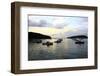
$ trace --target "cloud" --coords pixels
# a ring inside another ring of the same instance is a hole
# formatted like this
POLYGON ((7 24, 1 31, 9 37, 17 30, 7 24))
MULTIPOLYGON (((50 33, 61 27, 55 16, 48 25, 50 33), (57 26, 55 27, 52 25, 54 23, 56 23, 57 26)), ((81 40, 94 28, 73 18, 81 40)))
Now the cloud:
POLYGON ((29 18, 28 23, 29 26, 32 27, 49 27, 61 29, 65 27, 67 24, 64 20, 65 19, 57 17, 55 18, 56 17, 50 18, 44 18, 46 19, 42 18, 44 19, 38 18, 36 18, 36 19, 32 17, 33 18, 29 18))
POLYGON ((88 18, 86 17, 76 17, 72 16, 74 17, 70 16, 72 17, 67 16, 69 17, 65 17, 51 16, 29 16, 28 23, 29 26, 32 27, 50 27, 60 29, 62 29, 67 26, 71 28, 78 29, 87 29, 88 27, 88 18))
POLYGON ((49 24, 44 20, 34 21, 30 20, 29 19, 28 25, 32 27, 45 27, 49 24))

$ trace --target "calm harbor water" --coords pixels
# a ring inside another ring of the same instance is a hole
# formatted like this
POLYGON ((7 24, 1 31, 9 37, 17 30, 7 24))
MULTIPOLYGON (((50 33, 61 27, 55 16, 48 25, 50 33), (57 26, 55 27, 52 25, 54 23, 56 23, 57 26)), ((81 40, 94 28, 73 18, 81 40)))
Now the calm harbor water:
POLYGON ((88 46, 87 40, 84 40, 84 44, 75 44, 75 41, 71 39, 62 39, 64 40, 60 43, 56 43, 54 42, 58 40, 56 39, 42 39, 40 43, 29 42, 28 51, 28 60, 43 60, 58 59, 74 59, 83 58, 87 58, 88 56, 88 51, 87 46, 88 48, 87 44, 88 46), (53 43, 53 45, 47 46, 48 45, 44 45, 42 44, 47 42, 48 41, 53 43))

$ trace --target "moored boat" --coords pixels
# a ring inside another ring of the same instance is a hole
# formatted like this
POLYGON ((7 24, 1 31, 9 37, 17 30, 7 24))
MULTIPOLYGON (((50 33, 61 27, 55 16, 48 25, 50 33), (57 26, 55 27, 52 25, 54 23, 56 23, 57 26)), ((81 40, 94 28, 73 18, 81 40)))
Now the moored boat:
POLYGON ((62 39, 58 39, 58 40, 54 42, 56 43, 61 43, 62 41, 62 39))
POLYGON ((47 45, 48 46, 53 45, 53 43, 48 41, 46 42, 41 44, 43 45, 47 45))

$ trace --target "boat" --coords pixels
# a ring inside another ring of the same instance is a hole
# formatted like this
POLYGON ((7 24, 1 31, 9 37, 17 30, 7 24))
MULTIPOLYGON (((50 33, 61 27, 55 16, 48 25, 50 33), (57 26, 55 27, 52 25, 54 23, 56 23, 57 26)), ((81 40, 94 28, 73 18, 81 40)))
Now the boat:
POLYGON ((46 42, 41 44, 43 45, 47 45, 48 46, 53 45, 53 43, 48 41, 46 42))
POLYGON ((84 42, 75 42, 75 44, 84 44, 84 42))
POLYGON ((34 39, 30 42, 35 43, 42 43, 42 40, 38 39, 34 39))
POLYGON ((58 40, 54 42, 56 43, 61 43, 62 41, 62 39, 58 39, 58 40))

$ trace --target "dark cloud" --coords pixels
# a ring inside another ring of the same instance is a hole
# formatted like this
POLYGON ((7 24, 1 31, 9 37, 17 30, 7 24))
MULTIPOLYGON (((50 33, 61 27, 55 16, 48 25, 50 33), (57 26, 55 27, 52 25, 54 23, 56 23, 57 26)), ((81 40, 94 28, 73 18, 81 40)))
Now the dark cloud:
POLYGON ((49 24, 44 20, 37 21, 39 22, 29 20, 28 23, 29 26, 36 27, 45 27, 49 24))
POLYGON ((63 24, 54 24, 50 23, 45 20, 40 20, 36 22, 37 21, 34 21, 28 20, 28 25, 31 27, 52 27, 60 29, 64 27, 65 26, 64 22, 63 24))

